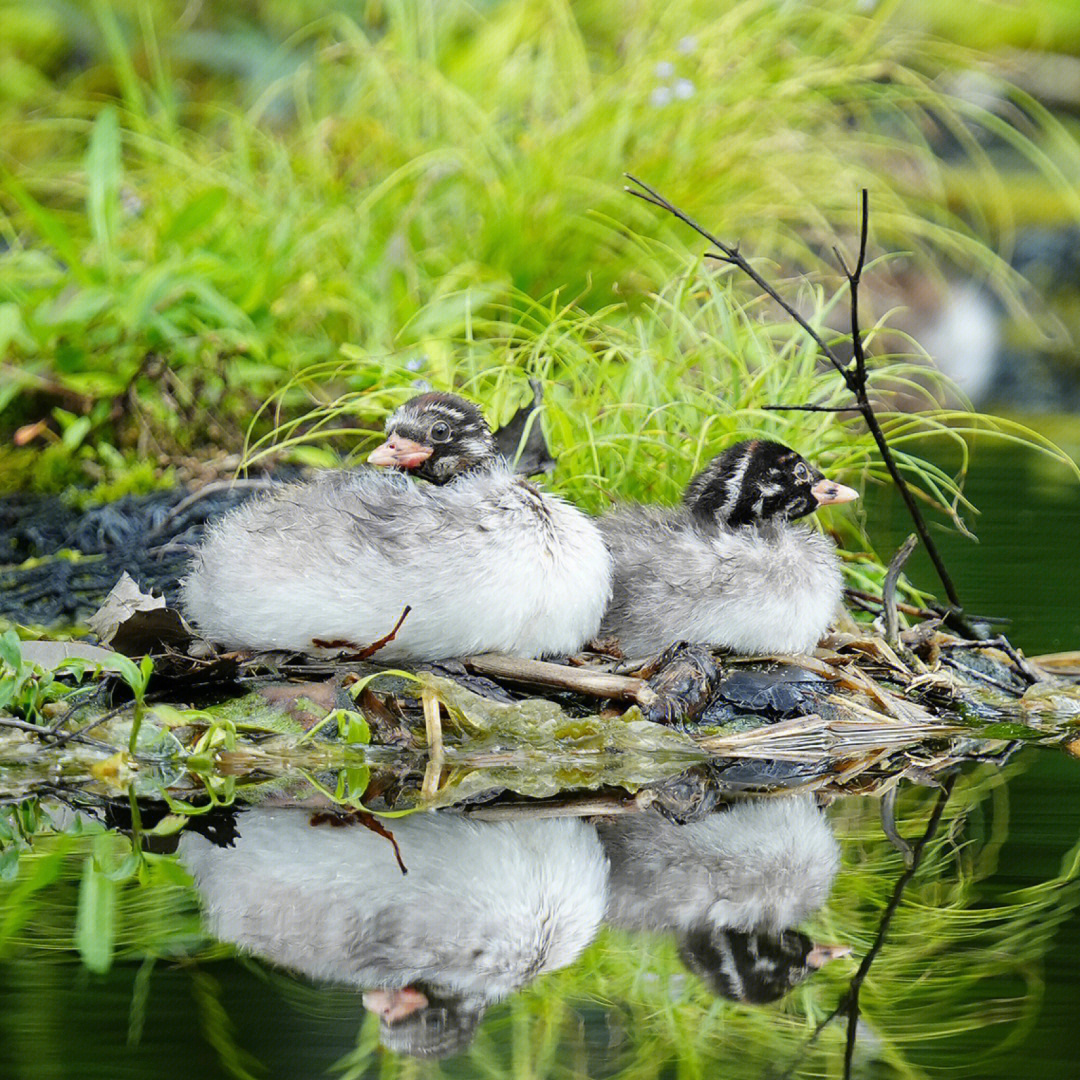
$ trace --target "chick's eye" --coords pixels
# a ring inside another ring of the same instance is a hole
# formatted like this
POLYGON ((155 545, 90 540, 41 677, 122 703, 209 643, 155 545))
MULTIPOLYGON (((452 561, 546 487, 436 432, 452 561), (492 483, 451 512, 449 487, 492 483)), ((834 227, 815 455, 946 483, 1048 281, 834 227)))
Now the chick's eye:
POLYGON ((430 433, 430 437, 433 441, 442 442, 449 440, 451 433, 450 425, 445 422, 439 421, 432 426, 430 433))
POLYGON ((804 482, 809 479, 809 470, 805 463, 800 462, 796 467, 794 471, 795 478, 800 482, 804 482))

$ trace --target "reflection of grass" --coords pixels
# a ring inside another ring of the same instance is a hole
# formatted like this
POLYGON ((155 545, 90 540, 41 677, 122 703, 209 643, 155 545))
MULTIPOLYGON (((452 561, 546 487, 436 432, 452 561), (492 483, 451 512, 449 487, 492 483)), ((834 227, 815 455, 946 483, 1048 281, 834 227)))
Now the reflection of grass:
MULTIPOLYGON (((1077 847, 1065 858, 1060 875, 1010 895, 990 896, 982 883, 996 871, 998 851, 1008 831, 1008 773, 981 767, 961 778, 927 857, 904 898, 886 945, 863 988, 864 1032, 858 1054, 887 1063, 889 1075, 922 1076, 919 1062, 931 1056, 936 1066, 978 1066, 972 1054, 989 1056, 1023 1035, 1039 1010, 1041 963, 1056 930, 1076 906, 1077 847), (976 1038, 949 1057, 956 1036, 979 1032, 976 1038)), ((811 1050, 804 1047, 814 1025, 838 1002, 855 962, 836 961, 772 1010, 716 1002, 682 966, 671 942, 606 930, 574 967, 541 978, 513 999, 492 1009, 468 1055, 468 1075, 559 1077, 603 1074, 631 1078, 722 1075, 751 1078, 802 1059, 794 1075, 839 1075, 844 1030, 834 1022, 811 1050)), ((903 861, 881 834, 876 799, 841 799, 830 813, 844 850, 844 865, 827 908, 812 921, 816 940, 852 943, 856 958, 868 947, 903 861)), ((67 837, 24 857, 19 881, 0 896, 0 927, 19 921, 18 931, 0 942, 0 956, 71 956, 75 932, 76 884, 90 841, 67 837), (21 887, 48 864, 55 879, 30 895, 21 887)), ((189 892, 163 880, 131 881, 117 892, 118 957, 186 955, 208 961, 221 951, 200 946, 189 892)), ((274 973, 267 982, 267 1008, 326 1015, 318 991, 274 973)), ((197 999, 209 993, 214 1002, 212 1031, 203 1032, 226 1060, 237 1048, 229 1041, 231 1002, 208 979, 215 969, 199 964, 197 999)), ((899 799, 898 830, 909 839, 921 834, 936 792, 911 787, 899 799)), ((376 1061, 373 1025, 358 1025, 358 1049, 341 1064, 343 1077, 359 1076, 376 1061)), ((416 1064, 382 1057, 381 1076, 413 1076, 416 1064)), ((462 1063, 422 1066, 423 1075, 464 1076, 462 1063)))

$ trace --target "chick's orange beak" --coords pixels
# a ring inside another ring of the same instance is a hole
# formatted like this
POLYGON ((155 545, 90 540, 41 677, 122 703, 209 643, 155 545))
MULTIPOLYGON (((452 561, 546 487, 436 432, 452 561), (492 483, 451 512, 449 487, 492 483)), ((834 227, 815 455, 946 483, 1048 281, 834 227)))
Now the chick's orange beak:
POLYGON ((391 1025, 428 1005, 428 998, 420 991, 407 987, 402 989, 390 990, 374 990, 365 992, 361 997, 364 1007, 378 1015, 385 1024, 391 1025))
POLYGON ((389 437, 385 442, 372 451, 368 458, 369 463, 380 466, 394 466, 406 469, 416 468, 433 454, 433 448, 395 434, 389 437))
POLYGON ((859 498, 857 490, 824 478, 814 484, 811 491, 820 506, 831 504, 848 502, 859 498))
POLYGON ((831 960, 849 955, 852 950, 850 945, 833 945, 815 944, 806 957, 806 965, 814 969, 818 969, 831 960))

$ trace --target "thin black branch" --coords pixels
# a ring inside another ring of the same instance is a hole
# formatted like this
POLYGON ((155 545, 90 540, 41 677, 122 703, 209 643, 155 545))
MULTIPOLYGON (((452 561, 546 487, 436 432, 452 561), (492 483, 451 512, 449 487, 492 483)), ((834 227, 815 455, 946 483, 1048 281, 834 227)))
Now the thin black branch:
MULTIPOLYGON (((912 493, 897 465, 868 395, 868 377, 865 350, 859 321, 858 290, 866 259, 869 223, 868 191, 862 188, 861 199, 859 255, 853 271, 837 249, 837 257, 849 283, 853 364, 847 368, 813 327, 739 254, 737 247, 727 245, 640 179, 626 173, 627 178, 641 190, 627 187, 629 193, 672 214, 717 248, 719 253, 706 254, 735 266, 771 297, 811 338, 844 380, 856 403, 852 410, 860 413, 872 436, 888 472, 904 503, 937 573, 949 601, 959 616, 962 606, 958 593, 912 493)), ((841 411, 831 406, 808 405, 767 407, 812 412, 841 411)))
POLYGON ((849 389, 855 390, 850 381, 850 375, 837 355, 824 341, 815 329, 772 286, 761 277, 739 252, 738 245, 727 245, 641 180, 627 173, 626 178, 643 190, 639 191, 629 187, 624 188, 627 192, 668 212, 686 224, 719 250, 721 254, 709 253, 708 257, 721 259, 735 266, 748 276, 809 334, 821 351, 844 378, 849 389))
POLYGON ((776 405, 767 405, 762 407, 764 411, 794 411, 835 413, 852 412, 862 413, 862 407, 858 405, 848 406, 832 406, 812 404, 778 404, 776 405))

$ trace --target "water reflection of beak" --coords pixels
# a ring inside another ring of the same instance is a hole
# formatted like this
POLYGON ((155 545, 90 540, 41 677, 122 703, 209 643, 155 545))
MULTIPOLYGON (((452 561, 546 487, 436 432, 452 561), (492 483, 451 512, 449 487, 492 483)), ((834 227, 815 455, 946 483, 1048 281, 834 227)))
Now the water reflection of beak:
POLYGON ((849 955, 852 951, 850 945, 831 945, 815 944, 807 955, 805 963, 810 968, 817 969, 834 959, 849 955))
POLYGON ((362 996, 363 1005, 369 1011, 377 1014, 384 1023, 391 1025, 405 1018, 420 1009, 428 1006, 428 998, 421 991, 407 987, 402 989, 388 990, 373 990, 365 992, 362 996))
POLYGON ((393 434, 382 444, 372 451, 368 458, 369 463, 381 466, 394 466, 406 469, 416 468, 433 454, 433 448, 395 434, 393 434))
POLYGON ((852 501, 859 497, 858 492, 852 488, 824 478, 815 483, 810 492, 815 498, 819 506, 852 501))

